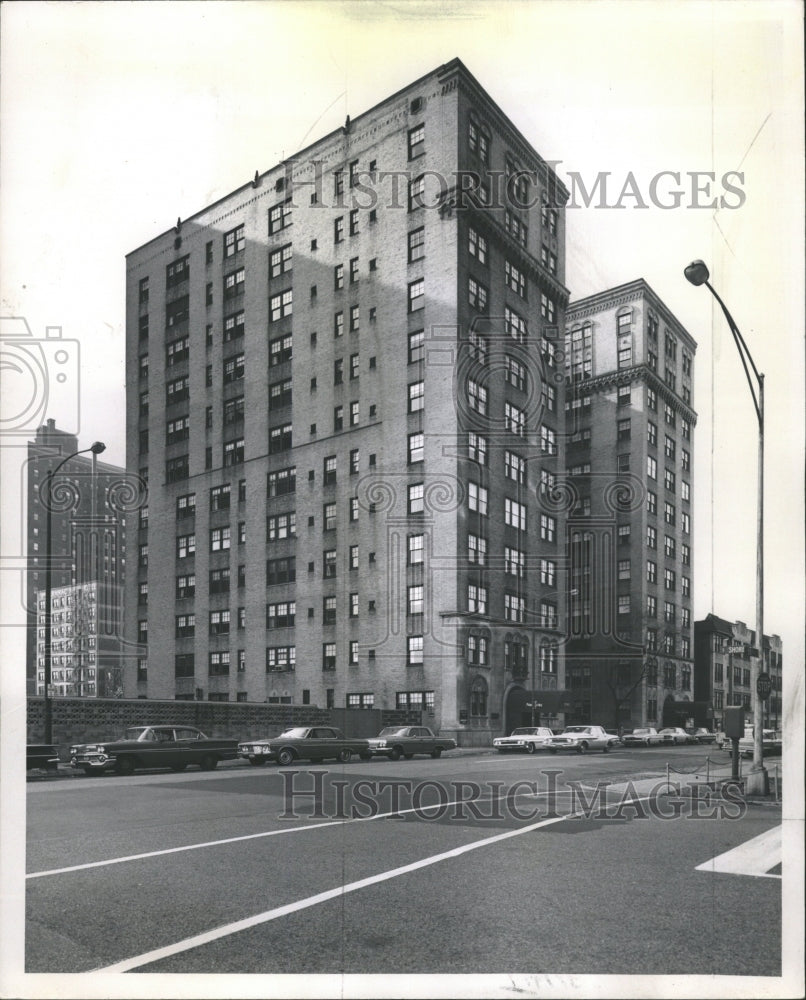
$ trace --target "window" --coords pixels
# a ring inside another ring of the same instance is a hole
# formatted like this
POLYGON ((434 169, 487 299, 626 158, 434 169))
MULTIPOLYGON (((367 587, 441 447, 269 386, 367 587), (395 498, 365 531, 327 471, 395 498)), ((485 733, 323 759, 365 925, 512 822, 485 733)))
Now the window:
POLYGON ((271 235, 291 225, 291 212, 292 208, 291 203, 291 198, 272 207, 269 213, 269 234, 271 235))
POLYGON ((337 478, 337 456, 328 456, 323 461, 323 480, 325 485, 327 485, 335 483, 337 478))
POLYGON ((690 578, 683 576, 681 578, 681 592, 682 596, 687 598, 690 597, 690 578))
POLYGON ((349 617, 356 618, 359 616, 359 594, 355 592, 349 593, 349 617))
POLYGON ((189 437, 189 416, 185 416, 169 421, 166 426, 166 444, 169 445, 185 440, 189 437))
POLYGON ((171 342, 166 345, 166 366, 171 367, 189 359, 189 339, 187 336, 171 342))
POLYGON ((487 539, 470 533, 468 536, 468 561, 473 564, 484 565, 486 561, 487 545, 487 539))
POLYGON ((525 467, 526 463, 524 458, 510 451, 505 451, 505 464, 504 469, 506 477, 516 482, 523 484, 525 481, 525 467))
POLYGON ((409 334, 408 343, 409 343, 408 352, 408 363, 410 364, 424 360, 424 330, 419 330, 409 334))
POLYGON ((410 464, 424 461, 424 434, 420 432, 409 434, 408 441, 408 460, 410 464))
POLYGON ((647 595, 646 610, 647 617, 652 618, 657 618, 657 598, 653 595, 647 595))
POLYGON ((551 323, 555 323, 556 313, 556 306, 553 300, 548 297, 545 293, 541 293, 541 301, 540 305, 541 317, 551 323))
POLYGON ((267 604, 267 615, 266 628, 269 629, 292 627, 295 625, 295 613, 296 603, 293 601, 289 602, 284 602, 267 604))
POLYGON ((287 289, 270 297, 270 321, 275 322, 292 314, 293 310, 293 289, 287 289))
POLYGON ((527 325, 525 319, 507 306, 505 306, 505 327, 507 334, 520 343, 525 343, 527 336, 527 325))
POLYGON ((224 359, 223 376, 223 384, 227 385, 244 378, 245 368, 245 355, 243 353, 224 359))
POLYGON ((527 299, 527 292, 526 277, 525 273, 518 268, 507 259, 505 262, 505 284, 523 299, 527 299))
POLYGON ((408 211, 410 212, 423 207, 423 200, 425 192, 425 181, 424 176, 421 176, 411 179, 409 183, 408 196, 408 211))
POLYGON ((505 593, 504 598, 504 617, 506 621, 521 623, 524 621, 525 609, 525 598, 509 593, 505 593))
POLYGON ((176 577, 176 584, 175 595, 177 599, 192 597, 195 595, 195 574, 183 574, 176 577))
POLYGON ((271 542, 288 538, 292 538, 296 536, 296 516, 295 511, 292 511, 283 513, 267 516, 267 541, 271 542))
POLYGON ((629 367, 632 363, 632 339, 630 334, 618 337, 618 365, 619 369, 629 367))
POLYGON ((231 535, 231 530, 229 526, 225 526, 216 528, 210 530, 210 552, 226 550, 230 549, 231 535))
POLYGON ((483 313, 487 311, 488 297, 488 289, 471 276, 468 280, 468 300, 470 305, 479 312, 483 313))
POLYGON ((419 260, 425 256, 425 234, 424 227, 421 227, 408 233, 408 259, 409 263, 419 260))
POLYGON ((408 136, 408 155, 409 161, 424 154, 424 139, 425 129, 424 124, 420 124, 409 130, 408 136))
POLYGON ((420 382, 410 383, 408 387, 408 413, 418 412, 424 408, 424 381, 418 381, 420 382))
POLYGON ((267 496, 271 498, 289 493, 295 492, 296 484, 296 468, 292 467, 268 473, 267 478, 267 496))
POLYGON ((176 482, 188 478, 189 472, 189 459, 187 455, 181 455, 166 461, 166 478, 167 482, 176 482))
POLYGON ((351 332, 355 332, 359 330, 360 316, 360 309, 359 305, 354 305, 350 307, 349 316, 349 328, 351 332))
POLYGON ((652 456, 647 456, 647 476, 651 479, 657 479, 657 463, 656 459, 652 456))
POLYGON ((482 515, 487 516, 488 498, 488 493, 487 489, 472 481, 468 482, 468 506, 470 510, 475 511, 482 515))
POLYGON ((425 299, 424 292, 424 279, 419 279, 410 283, 408 287, 408 310, 410 313, 418 310, 424 308, 425 299))
POLYGON ((223 463, 224 467, 229 467, 244 462, 244 438, 240 438, 232 441, 225 442, 223 449, 223 463))
POLYGON ((684 480, 681 480, 681 496, 682 500, 686 502, 690 501, 690 486, 688 482, 684 480))
POLYGON ((424 483, 412 484, 408 486, 408 499, 407 508, 409 514, 420 513, 424 512, 424 483))
MULTIPOLYGON (((343 429, 344 409, 343 405, 340 405, 334 408, 334 432, 340 431, 343 429)), ((312 433, 315 433, 315 423, 312 427, 312 433)))
POLYGON ((488 246, 486 237, 479 234, 474 228, 470 227, 468 234, 468 250, 469 254, 477 259, 482 264, 486 264, 487 260, 488 246))
POLYGON ((557 270, 557 255, 551 251, 544 244, 541 248, 541 263, 551 274, 556 274, 557 270))
POLYGON ((322 619, 324 625, 330 625, 335 624, 336 620, 337 603, 335 595, 324 596, 323 601, 322 619))
POLYGON ((526 506, 508 498, 505 498, 504 502, 505 524, 509 525, 517 529, 526 531, 527 510, 526 506))
POLYGON ((281 364, 292 360, 292 337, 290 333, 281 337, 275 338, 269 342, 269 364, 271 368, 281 364))
POLYGON ((657 546, 657 538, 655 526, 649 525, 647 527, 647 544, 648 548, 655 550, 657 546))
POLYGON ((542 425, 540 429, 540 437, 541 453, 551 455, 556 454, 557 447, 556 446, 555 433, 552 429, 542 425))
MULTIPOLYGON (((352 401, 350 404, 350 418, 349 423, 351 427, 359 425, 360 419, 360 401, 352 401)), ((370 416, 372 416, 372 407, 370 407, 370 416)))
POLYGON ((296 576, 296 561, 295 557, 286 557, 277 559, 268 559, 266 565, 266 585, 270 586, 295 582, 296 576))
POLYGON ((482 415, 485 415, 487 410, 487 389, 473 380, 468 378, 467 385, 468 401, 470 408, 482 415))
POLYGON ((283 672, 295 670, 296 654, 296 650, 295 646, 280 646, 266 648, 266 672, 283 672))
POLYGON ((518 577, 523 577, 525 569, 525 553, 517 548, 505 547, 504 554, 504 565, 505 573, 518 577))
POLYGON ((469 613, 486 614, 487 606, 487 588, 474 584, 468 584, 467 591, 467 605, 469 613))
POLYGON ((187 638, 195 636, 195 613, 178 615, 175 618, 175 638, 187 638))
POLYGON ((244 250, 245 244, 244 225, 242 224, 234 229, 224 234, 224 258, 227 259, 244 250))
POLYGON ((334 243, 338 244, 344 240, 344 217, 341 216, 334 219, 334 243))
POLYGON ((292 423, 287 423, 282 425, 278 425, 269 428, 269 454, 276 454, 283 451, 288 450, 292 447, 292 423))
POLYGON ((344 314, 341 310, 334 313, 334 338, 338 339, 344 335, 344 314))
POLYGON ((485 465, 487 457, 487 442, 484 437, 473 432, 469 432, 468 439, 468 456, 471 460, 476 462, 481 465, 485 465))
POLYGON ((540 520, 540 536, 542 540, 554 542, 556 533, 556 519, 552 516, 541 513, 540 520))
POLYGON ((424 589, 422 585, 413 585, 408 587, 407 594, 407 612, 409 616, 422 615, 424 606, 424 589))
POLYGON ((631 436, 631 421, 629 417, 625 419, 621 419, 617 421, 617 439, 620 441, 629 440, 631 436))
POLYGON ((229 510, 230 506, 231 488, 229 483, 210 489, 209 500, 210 511, 214 511, 229 510))
POLYGON ((209 634, 212 636, 229 634, 230 630, 230 610, 222 610, 220 611, 211 611, 209 615, 209 634))
POLYGON ((664 519, 666 523, 673 526, 676 522, 676 515, 675 506, 668 502, 664 502, 664 519))
POLYGON ((652 491, 647 491, 647 513, 655 515, 657 512, 657 498, 656 494, 652 491))
POLYGON ((691 559, 690 551, 690 546, 682 542, 681 549, 681 561, 684 566, 689 566, 691 559))
MULTIPOLYGON (((407 636, 407 666, 423 665, 423 635, 407 636)), ((400 694, 398 694, 398 703, 400 700, 400 694)))
POLYGON ((359 549, 358 545, 352 545, 349 549, 349 570, 357 570, 359 566, 359 549))
POLYGON ((664 588, 667 590, 672 591, 676 590, 676 575, 674 570, 668 569, 664 569, 664 588))
POLYGON ((359 231, 359 209, 350 210, 349 217, 349 232, 350 236, 356 235, 359 231))
POLYGON ((629 580, 631 572, 631 564, 629 559, 618 560, 617 568, 618 580, 629 580))
POLYGON ((657 582, 657 564, 651 560, 647 560, 646 575, 647 582, 653 584, 657 582))
POLYGON ((229 300, 243 293, 245 278, 245 272, 244 268, 240 268, 224 277, 224 299, 229 300))

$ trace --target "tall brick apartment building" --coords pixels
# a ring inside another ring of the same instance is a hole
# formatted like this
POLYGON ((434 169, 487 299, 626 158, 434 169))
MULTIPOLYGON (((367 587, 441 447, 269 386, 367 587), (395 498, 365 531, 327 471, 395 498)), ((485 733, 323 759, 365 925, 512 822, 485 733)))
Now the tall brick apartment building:
POLYGON ((563 463, 564 377, 557 365, 565 304, 563 185, 457 59, 430 73, 308 148, 131 253, 127 259, 127 464, 149 480, 148 517, 139 524, 139 559, 126 592, 127 621, 144 654, 126 678, 126 696, 421 709, 427 722, 465 743, 484 742, 528 716, 532 686, 541 690, 542 719, 561 724, 559 694, 564 686, 559 624, 565 616, 562 558, 566 516, 541 500, 563 463))
MULTIPOLYGON (((71 458, 60 470, 53 484, 54 495, 51 510, 51 584, 53 589, 79 587, 92 582, 101 607, 109 609, 103 616, 104 631, 110 638, 107 648, 107 666, 111 666, 112 635, 119 639, 122 634, 120 601, 126 558, 126 527, 121 504, 130 488, 123 469, 108 463, 96 461, 94 476, 92 457, 84 454, 71 458)), ((48 499, 46 490, 48 473, 80 448, 77 437, 56 427, 54 420, 50 419, 36 431, 34 440, 29 443, 26 467, 27 547, 28 572, 26 581, 27 637, 26 674, 28 694, 40 691, 44 683, 44 623, 36 620, 44 611, 47 541, 46 528, 48 499)), ((60 653, 67 662, 59 665, 66 670, 81 669, 81 650, 64 648, 60 653)), ((95 697, 99 690, 94 684, 68 690, 95 697)), ((95 670, 95 651, 84 649, 83 664, 95 670)), ((69 644, 73 638, 66 633, 60 639, 69 644)), ((67 693, 63 685, 57 693, 67 693)))
POLYGON ((592 714, 607 725, 678 725, 693 720, 692 574, 693 570, 692 481, 695 415, 692 405, 695 342, 644 280, 638 280, 570 303, 566 315, 566 460, 569 489, 568 539, 570 564, 569 639, 565 656, 570 719, 589 721, 592 714))

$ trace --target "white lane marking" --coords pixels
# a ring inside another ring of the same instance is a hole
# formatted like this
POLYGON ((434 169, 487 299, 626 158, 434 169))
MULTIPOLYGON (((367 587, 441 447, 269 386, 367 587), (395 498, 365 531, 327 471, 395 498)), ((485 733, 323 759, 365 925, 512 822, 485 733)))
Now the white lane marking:
POLYGON ((781 879, 781 874, 770 874, 770 870, 782 862, 782 826, 778 825, 752 839, 697 866, 695 870, 781 879))
MULTIPOLYGON (((122 973, 204 945, 220 939, 360 890, 453 858, 459 857, 474 850, 501 842, 568 819, 570 815, 545 819, 520 829, 505 832, 422 859, 418 861, 365 878, 222 926, 174 943, 113 964, 89 971, 96 973, 122 973)), ((647 801, 650 796, 641 796, 632 801, 647 801)))
MULTIPOLYGON (((463 798, 444 802, 423 804, 418 806, 370 816, 361 816, 318 823, 310 823, 304 826, 282 828, 258 833, 141 853, 26 874, 26 879, 35 879, 113 865, 162 856, 280 835, 310 831, 355 822, 365 822, 393 817, 416 812, 425 812, 436 807, 445 808, 471 801, 463 798)), ((492 801, 492 796, 473 800, 474 804, 492 801)), ((530 793, 538 797, 552 794, 548 792, 530 793)), ((558 790, 553 794, 557 797, 566 793, 562 790, 558 790)))

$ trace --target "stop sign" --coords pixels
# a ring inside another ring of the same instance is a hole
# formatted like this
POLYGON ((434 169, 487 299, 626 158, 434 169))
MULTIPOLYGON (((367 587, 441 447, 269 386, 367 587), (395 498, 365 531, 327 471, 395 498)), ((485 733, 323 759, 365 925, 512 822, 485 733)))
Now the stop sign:
POLYGON ((758 695, 761 700, 766 701, 770 694, 772 686, 771 678, 769 674, 765 672, 761 672, 758 676, 756 684, 756 690, 758 695))

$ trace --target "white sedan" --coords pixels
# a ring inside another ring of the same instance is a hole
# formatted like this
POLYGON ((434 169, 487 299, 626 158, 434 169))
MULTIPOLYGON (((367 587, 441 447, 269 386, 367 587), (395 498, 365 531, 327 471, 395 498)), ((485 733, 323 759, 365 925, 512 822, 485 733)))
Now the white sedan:
POLYGON ((544 745, 547 750, 553 754, 560 750, 573 750, 579 753, 585 753, 589 750, 600 749, 606 754, 611 746, 618 744, 618 738, 607 733, 603 727, 594 725, 586 726, 567 726, 562 734, 546 739, 544 745))
POLYGON ((625 746, 633 746, 638 745, 649 746, 661 744, 662 740, 655 727, 635 728, 631 733, 626 734, 622 737, 622 741, 625 746))
POLYGON ((660 730, 659 735, 663 744, 686 744, 689 738, 684 729, 677 727, 668 727, 660 730))
POLYGON ((523 727, 514 729, 509 737, 500 737, 493 740, 493 747, 500 752, 517 751, 524 751, 531 754, 543 749, 545 740, 553 736, 552 730, 547 727, 523 727))

